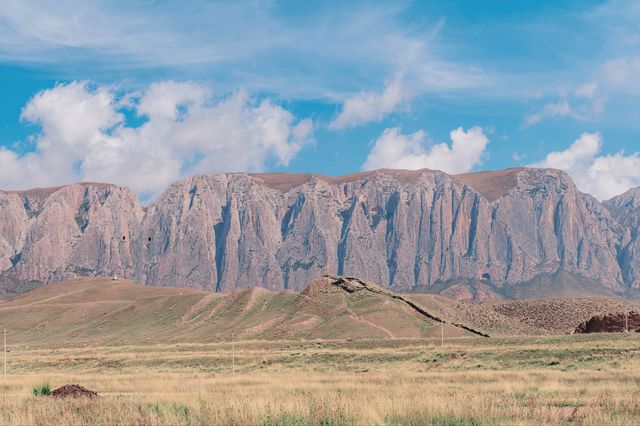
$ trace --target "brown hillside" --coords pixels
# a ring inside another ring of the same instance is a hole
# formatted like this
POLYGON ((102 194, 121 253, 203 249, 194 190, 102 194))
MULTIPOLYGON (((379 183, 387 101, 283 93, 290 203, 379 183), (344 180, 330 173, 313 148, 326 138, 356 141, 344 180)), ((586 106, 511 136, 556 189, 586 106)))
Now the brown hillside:
POLYGON ((525 168, 512 168, 503 170, 495 171, 476 172, 456 175, 452 176, 457 180, 470 186, 485 196, 488 201, 492 202, 506 195, 509 191, 517 186, 517 174, 525 168))
MULTIPOLYGON (((324 277, 311 284, 304 293, 296 293, 288 291, 275 292, 260 288, 245 289, 229 293, 211 293, 193 289, 163 288, 139 285, 127 280, 93 279, 74 280, 42 287, 17 298, 0 303, 0 327, 7 327, 13 343, 41 346, 136 344, 172 342, 210 342, 230 339, 233 333, 237 339, 370 339, 438 337, 440 332, 440 324, 397 295, 373 285, 337 277, 324 277), (361 287, 356 290, 344 287, 343 281, 361 287)), ((473 336, 472 333, 458 326, 444 324, 447 337, 473 336)))
POLYGON ((535 299, 516 301, 502 301, 480 302, 458 301, 435 295, 423 295, 413 294, 408 297, 436 313, 454 321, 459 321, 485 331, 492 335, 563 334, 571 333, 581 323, 596 315, 617 312, 629 311, 636 308, 633 304, 617 299, 601 297, 577 298, 535 299))
POLYGON ((232 333, 240 340, 348 339, 440 338, 440 319, 444 320, 446 338, 476 336, 480 332, 492 335, 520 335, 565 334, 575 329, 577 325, 595 315, 633 309, 632 305, 618 300, 602 298, 534 300, 511 302, 480 302, 457 301, 435 295, 400 295, 376 285, 354 278, 325 276, 314 281, 301 293, 286 291, 276 292, 260 288, 243 289, 230 293, 212 293, 194 289, 144 286, 127 280, 93 279, 74 280, 42 287, 19 297, 0 303, 0 328, 7 327, 12 344, 49 347, 87 345, 128 345, 187 342, 210 342, 230 340, 232 333))

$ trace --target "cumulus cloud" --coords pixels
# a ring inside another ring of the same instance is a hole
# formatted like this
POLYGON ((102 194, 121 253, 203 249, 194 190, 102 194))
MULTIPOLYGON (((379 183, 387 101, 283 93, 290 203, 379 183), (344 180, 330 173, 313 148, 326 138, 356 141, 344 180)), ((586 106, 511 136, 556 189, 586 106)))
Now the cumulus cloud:
POLYGON ((424 168, 435 169, 454 174, 468 172, 481 162, 489 141, 481 128, 475 127, 466 131, 462 128, 457 128, 450 133, 451 144, 443 143, 430 145, 426 143, 426 137, 425 132, 421 130, 408 135, 402 134, 399 128, 388 128, 375 142, 362 169, 368 170, 380 168, 419 169, 424 168))
POLYGON ((574 143, 565 150, 552 152, 547 155, 544 160, 530 165, 534 167, 540 167, 560 169, 571 175, 580 190, 590 194, 601 200, 605 200, 622 193, 633 187, 640 186, 640 151, 626 156, 623 151, 613 154, 600 155, 603 143, 601 134, 595 133, 583 133, 574 143))
POLYGON ((397 76, 392 80, 387 82, 382 93, 367 92, 363 91, 352 97, 346 99, 339 114, 330 124, 330 128, 335 129, 350 128, 371 122, 376 122, 381 121, 384 117, 393 112, 409 99, 409 92, 404 88, 401 76, 397 76))
POLYGON ((31 99, 22 111, 22 119, 41 126, 40 133, 32 137, 36 149, 24 155, 0 147, 0 188, 19 188, 53 185, 83 180, 111 182, 128 186, 145 198, 155 195, 173 181, 187 174, 220 171, 252 171, 264 169, 270 164, 287 165, 305 144, 311 142, 313 126, 310 120, 299 120, 288 111, 268 100, 257 101, 243 91, 215 99, 209 86, 188 82, 169 82, 154 83, 140 93, 121 93, 110 87, 95 87, 85 82, 75 82, 57 86, 39 93, 31 99), (129 125, 127 117, 135 119, 143 124, 129 125))

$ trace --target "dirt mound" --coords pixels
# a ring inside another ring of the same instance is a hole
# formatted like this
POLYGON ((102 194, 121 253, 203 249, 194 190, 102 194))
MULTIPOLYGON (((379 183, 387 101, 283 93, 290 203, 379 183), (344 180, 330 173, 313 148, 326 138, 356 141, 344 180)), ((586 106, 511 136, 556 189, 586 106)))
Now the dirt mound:
POLYGON ((52 391, 50 395, 55 398, 68 398, 70 397, 75 398, 86 397, 91 398, 95 398, 98 396, 96 392, 91 391, 79 385, 73 384, 69 384, 61 387, 52 391))
POLYGON ((612 332, 633 331, 640 332, 640 313, 636 311, 629 312, 622 312, 599 315, 594 316, 588 320, 579 324, 575 331, 577 333, 591 333, 612 332))

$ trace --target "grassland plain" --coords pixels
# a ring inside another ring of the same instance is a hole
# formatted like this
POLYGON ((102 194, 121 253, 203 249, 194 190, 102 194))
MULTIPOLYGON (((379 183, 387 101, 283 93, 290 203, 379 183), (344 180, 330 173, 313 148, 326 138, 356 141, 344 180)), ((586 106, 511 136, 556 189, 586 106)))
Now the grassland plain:
POLYGON ((58 348, 13 347, 9 355, 9 379, 0 385, 0 420, 1 424, 190 425, 224 424, 235 425, 340 425, 344 424, 417 425, 553 424, 624 425, 640 423, 640 335, 624 334, 491 338, 458 338, 446 340, 444 348, 435 339, 401 339, 334 341, 242 341, 235 344, 236 374, 231 372, 231 344, 226 343, 58 348), (97 400, 61 400, 32 396, 32 388, 47 383, 54 388, 67 383, 78 383, 101 394, 97 400))
POLYGON ((46 286, 0 304, 0 328, 9 327, 9 378, 0 384, 0 425, 28 424, 125 425, 315 425, 378 424, 382 425, 603 424, 640 424, 640 334, 567 335, 575 326, 595 313, 632 310, 635 306, 607 298, 563 299, 483 303, 457 302, 434 295, 407 295, 403 300, 372 286, 365 289, 355 281, 343 287, 334 279, 317 280, 302 293, 247 289, 232 293, 214 294, 188 289, 144 287, 132 282, 90 279, 46 286), (54 388, 74 382, 100 393, 96 400, 56 400, 46 396, 33 396, 33 388, 54 388), (445 346, 440 345, 441 322, 410 307, 407 298, 449 322, 444 324, 445 346), (490 338, 475 336, 452 322, 465 324, 492 334, 490 338), (235 375, 232 371, 231 336, 235 335, 235 375))

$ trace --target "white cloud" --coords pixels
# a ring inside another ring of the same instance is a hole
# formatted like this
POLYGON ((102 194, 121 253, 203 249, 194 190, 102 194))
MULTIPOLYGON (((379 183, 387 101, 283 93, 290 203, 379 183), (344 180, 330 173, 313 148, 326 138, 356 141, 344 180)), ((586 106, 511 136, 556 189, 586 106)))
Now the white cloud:
POLYGON ((622 193, 633 187, 640 186, 640 151, 626 156, 623 152, 605 155, 600 154, 602 147, 602 136, 597 133, 583 133, 567 150, 551 152, 543 160, 530 166, 560 169, 571 175, 580 190, 590 194, 601 200, 605 200, 622 193))
POLYGON ((517 163, 521 163, 526 157, 526 154, 522 154, 517 152, 512 153, 512 157, 513 161, 517 163))
POLYGON ((576 90, 576 96, 589 99, 593 99, 597 92, 598 86, 597 82, 593 81, 592 82, 586 83, 580 86, 576 90))
POLYGON ((343 104, 341 112, 338 115, 330 124, 330 128, 335 129, 349 128, 368 123, 380 121, 388 115, 393 112, 409 99, 409 94, 403 85, 402 77, 399 75, 392 80, 387 82, 383 93, 361 92, 354 96, 346 99, 343 104))
POLYGON ((571 107, 566 99, 557 102, 549 103, 545 105, 542 109, 532 114, 525 117, 525 125, 530 126, 534 125, 547 118, 560 117, 572 115, 573 111, 571 107))
POLYGON ((58 78, 83 78, 87 75, 113 78, 114 74, 127 78, 145 68, 143 78, 155 70, 170 70, 185 78, 212 78, 225 92, 241 86, 262 93, 275 93, 286 98, 325 99, 342 102, 348 94, 378 86, 383 79, 402 69, 421 90, 443 92, 453 89, 468 89, 487 84, 485 74, 477 68, 454 62, 446 58, 435 39, 442 28, 442 21, 408 23, 405 16, 410 3, 373 4, 369 2, 318 3, 292 14, 284 13, 281 7, 269 1, 214 2, 201 0, 191 0, 188 8, 177 2, 105 2, 70 0, 2 0, 0 10, 0 60, 13 63, 42 64, 58 78))
POLYGON ((524 124, 527 127, 535 125, 546 119, 569 117, 581 121, 589 120, 596 117, 603 111, 607 98, 605 94, 601 91, 597 81, 592 81, 576 88, 573 94, 569 95, 563 95, 561 100, 545 104, 540 110, 525 117, 524 124))
POLYGON ((145 198, 155 195, 173 181, 187 174, 220 171, 260 171, 272 163, 287 165, 303 146, 311 141, 313 127, 310 120, 298 120, 288 111, 268 100, 256 101, 243 90, 222 98, 214 98, 209 86, 193 83, 164 82, 152 84, 144 92, 119 94, 111 87, 94 87, 84 82, 73 82, 40 92, 23 108, 22 119, 41 125, 41 132, 33 137, 36 147, 35 151, 22 156, 8 149, 0 148, 0 188, 22 188, 60 184, 80 180, 101 181, 127 185, 145 198), (126 113, 138 115, 145 122, 137 126, 127 125, 126 113))
POLYGON ((489 141, 481 128, 475 127, 467 131, 460 128, 453 130, 450 135, 452 144, 443 143, 427 146, 425 139, 425 134, 423 130, 407 135, 401 133, 399 128, 387 128, 374 144, 363 167, 366 170, 381 168, 416 169, 426 168, 441 170, 448 173, 462 173, 470 171, 481 162, 489 141))
POLYGON ((612 90, 617 90, 626 94, 631 94, 636 96, 640 95, 640 56, 631 56, 629 57, 613 59, 606 62, 602 67, 600 72, 602 80, 609 85, 612 90))

